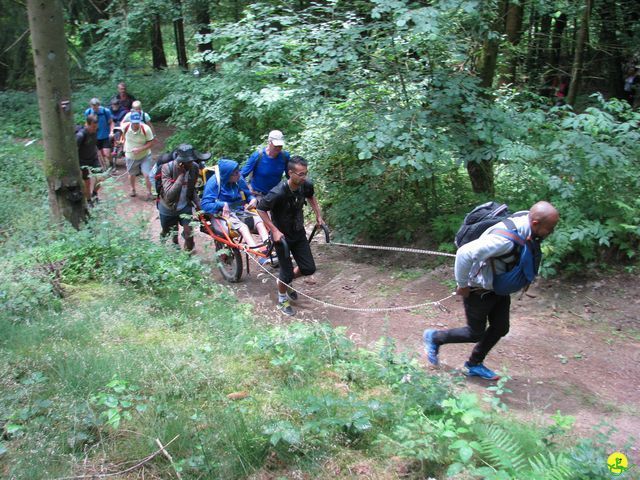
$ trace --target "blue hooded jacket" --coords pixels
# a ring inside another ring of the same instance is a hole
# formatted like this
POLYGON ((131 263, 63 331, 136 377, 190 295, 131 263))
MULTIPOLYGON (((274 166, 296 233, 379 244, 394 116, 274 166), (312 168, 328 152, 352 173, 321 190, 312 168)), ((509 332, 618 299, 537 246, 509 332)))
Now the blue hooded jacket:
POLYGON ((232 160, 224 159, 220 159, 218 163, 221 187, 218 186, 218 182, 215 176, 211 176, 206 184, 201 202, 202 211, 212 214, 216 214, 222 210, 225 202, 228 203, 230 210, 242 210, 245 203, 251 201, 254 197, 251 193, 245 181, 241 176, 237 183, 230 183, 229 179, 232 173, 239 168, 239 164, 232 160))

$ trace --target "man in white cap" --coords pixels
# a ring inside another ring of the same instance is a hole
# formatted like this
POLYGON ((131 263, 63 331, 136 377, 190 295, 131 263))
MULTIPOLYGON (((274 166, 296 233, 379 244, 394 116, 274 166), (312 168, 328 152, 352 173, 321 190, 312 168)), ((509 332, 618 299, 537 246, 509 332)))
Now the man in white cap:
POLYGON ((130 122, 122 123, 122 127, 124 139, 124 149, 127 171, 129 175, 131 190, 130 197, 136 197, 136 176, 142 173, 145 179, 149 200, 153 198, 149 176, 152 166, 151 147, 155 139, 151 129, 143 123, 140 113, 135 111, 131 113, 130 122))
POLYGON ((130 121, 130 116, 132 113, 137 111, 141 116, 142 122, 153 130, 153 126, 151 123, 151 119, 150 115, 142 110, 142 105, 139 100, 135 100, 132 104, 131 111, 126 113, 122 121, 126 123, 130 121))
POLYGON ((268 146, 258 150, 251 155, 241 170, 241 176, 246 179, 251 190, 258 200, 267 193, 279 183, 287 167, 287 164, 290 158, 290 154, 282 149, 285 143, 283 133, 278 130, 272 130, 268 136, 268 146))

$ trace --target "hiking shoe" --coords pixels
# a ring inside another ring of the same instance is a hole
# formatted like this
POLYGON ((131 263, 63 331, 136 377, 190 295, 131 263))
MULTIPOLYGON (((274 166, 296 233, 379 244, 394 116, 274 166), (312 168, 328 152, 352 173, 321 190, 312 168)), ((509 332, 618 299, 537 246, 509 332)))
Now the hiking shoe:
POLYGON ((295 301, 298 300, 298 293, 289 286, 288 288, 287 286, 287 293, 286 291, 287 296, 291 301, 295 301))
POLYGON ((439 350, 439 346, 434 342, 433 338, 437 330, 432 329, 424 330, 423 337, 423 341, 425 345, 425 351, 427 355, 428 361, 432 364, 436 366, 439 364, 438 355, 439 350))
POLYGON ((494 372, 482 364, 474 365, 470 365, 469 362, 465 362, 464 367, 464 373, 468 376, 477 376, 489 380, 498 380, 500 377, 494 372))
POLYGON ((290 304, 289 300, 284 300, 286 301, 280 302, 277 305, 278 310, 287 315, 292 316, 296 314, 295 310, 290 304))
POLYGON ((278 268, 279 266, 279 261, 277 257, 273 257, 272 259, 271 257, 271 264, 272 268, 278 268))

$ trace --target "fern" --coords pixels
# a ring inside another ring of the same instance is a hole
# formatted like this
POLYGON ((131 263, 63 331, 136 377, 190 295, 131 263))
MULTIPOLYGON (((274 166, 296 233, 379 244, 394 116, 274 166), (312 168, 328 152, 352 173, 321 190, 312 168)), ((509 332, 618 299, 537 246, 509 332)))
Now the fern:
POLYGON ((555 456, 551 451, 546 454, 542 453, 528 460, 535 478, 541 480, 567 480, 573 477, 568 458, 561 454, 555 456))
POLYGON ((516 440, 507 432, 497 425, 491 425, 485 430, 486 438, 480 442, 481 446, 480 453, 487 459, 489 464, 512 475, 520 474, 526 471, 527 464, 520 446, 516 440))

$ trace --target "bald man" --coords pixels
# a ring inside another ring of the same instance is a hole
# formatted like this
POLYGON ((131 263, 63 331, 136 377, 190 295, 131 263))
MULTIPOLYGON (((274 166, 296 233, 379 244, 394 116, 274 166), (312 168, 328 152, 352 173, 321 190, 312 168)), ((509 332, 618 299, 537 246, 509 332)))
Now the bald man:
POLYGON ((530 252, 534 252, 538 265, 540 257, 540 242, 552 233, 559 220, 558 211, 549 202, 542 201, 533 205, 529 211, 518 212, 508 219, 491 227, 477 239, 464 245, 457 251, 455 264, 456 294, 463 297, 467 326, 445 330, 426 330, 423 335, 423 339, 429 362, 438 366, 438 355, 440 346, 449 343, 476 343, 468 360, 464 366, 465 374, 491 380, 498 380, 498 375, 483 364, 485 358, 490 351, 509 330, 510 302, 510 294, 497 294, 494 290, 494 279, 509 271, 518 263, 523 247, 515 240, 524 240, 530 252))

